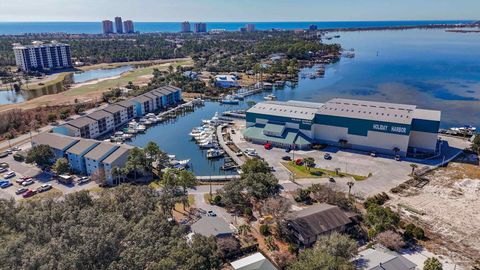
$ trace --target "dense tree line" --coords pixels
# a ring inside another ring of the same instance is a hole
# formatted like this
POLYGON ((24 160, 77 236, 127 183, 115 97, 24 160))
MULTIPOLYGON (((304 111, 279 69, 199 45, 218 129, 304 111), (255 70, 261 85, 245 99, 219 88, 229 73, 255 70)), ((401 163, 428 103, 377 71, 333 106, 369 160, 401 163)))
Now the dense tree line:
POLYGON ((104 191, 95 200, 88 192, 84 191, 68 195, 61 201, 48 200, 40 202, 15 203, 14 201, 0 200, 0 269, 217 269, 220 263, 216 242, 213 238, 194 236, 192 243, 187 243, 186 236, 188 228, 169 220, 170 213, 162 211, 162 202, 157 192, 147 187, 120 186, 121 187, 104 191))

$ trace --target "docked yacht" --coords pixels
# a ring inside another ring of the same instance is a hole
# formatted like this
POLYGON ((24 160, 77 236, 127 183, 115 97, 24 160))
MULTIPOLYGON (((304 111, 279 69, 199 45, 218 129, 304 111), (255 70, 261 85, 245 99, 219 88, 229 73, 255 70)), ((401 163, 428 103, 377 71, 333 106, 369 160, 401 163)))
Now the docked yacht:
POLYGON ((218 158, 223 156, 225 152, 224 151, 220 149, 216 149, 212 148, 207 151, 207 158, 211 159, 218 158))
POLYGON ((146 128, 146 126, 141 124, 137 126, 136 129, 138 132, 145 132, 146 128))
POLYGON ((221 103, 224 104, 239 104, 239 100, 234 98, 232 95, 227 95, 223 100, 222 98, 221 103))
POLYGON ((278 99, 277 98, 275 95, 271 94, 268 95, 263 98, 266 100, 270 100, 270 101, 278 99))

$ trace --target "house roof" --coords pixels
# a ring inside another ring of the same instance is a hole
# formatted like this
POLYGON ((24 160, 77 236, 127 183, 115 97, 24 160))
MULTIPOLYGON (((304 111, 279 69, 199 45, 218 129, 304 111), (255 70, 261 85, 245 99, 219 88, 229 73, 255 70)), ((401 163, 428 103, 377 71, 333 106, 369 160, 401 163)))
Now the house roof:
POLYGON ((77 128, 81 128, 88 125, 96 123, 97 121, 92 119, 92 118, 87 117, 83 116, 85 117, 80 117, 72 120, 67 123, 72 126, 77 128))
POLYGON ((104 142, 102 142, 99 144, 85 155, 84 157, 87 158, 94 160, 100 161, 101 158, 105 156, 105 154, 119 147, 120 146, 116 145, 110 143, 104 142))
POLYGON ((87 115, 87 117, 91 118, 98 121, 99 120, 109 117, 112 117, 112 113, 109 112, 104 110, 100 110, 93 112, 87 115))
POLYGON ((131 100, 123 100, 125 101, 118 102, 115 104, 126 108, 130 107, 135 106, 135 103, 131 100))
POLYGON ((228 235, 233 234, 233 230, 230 227, 226 222, 226 221, 219 217, 204 216, 199 220, 192 225, 191 228, 194 233, 200 234, 207 237, 211 236, 228 235))
POLYGON ((73 146, 67 150, 67 153, 76 154, 74 155, 79 155, 83 153, 87 150, 96 145, 100 143, 99 142, 94 140, 82 139, 80 141, 73 146))
POLYGON ((277 270, 277 269, 262 253, 258 252, 257 253, 235 261, 231 263, 232 267, 236 270, 277 270))
POLYGON ((357 268, 361 269, 372 270, 405 270, 416 269, 416 264, 415 264, 404 257, 400 254, 386 249, 380 246, 379 246, 374 249, 373 248, 367 249, 359 253, 359 257, 355 261, 357 268))
POLYGON ((101 162, 107 164, 111 164, 113 163, 119 158, 130 151, 130 150, 134 148, 134 147, 126 145, 121 145, 119 148, 112 153, 106 158, 101 162))
POLYGON ((323 204, 317 204, 292 214, 292 218, 289 219, 289 224, 295 227, 296 230, 306 238, 328 232, 351 223, 351 221, 347 215, 337 206, 321 203, 323 204))
POLYGON ((40 133, 32 138, 32 140, 35 144, 40 145, 47 145, 51 147, 52 148, 64 151, 73 145, 75 145, 79 140, 79 139, 59 134, 53 133, 40 133))
POLYGON ((113 105, 110 105, 103 109, 103 110, 113 114, 123 111, 125 108, 122 106, 115 104, 111 104, 113 105))

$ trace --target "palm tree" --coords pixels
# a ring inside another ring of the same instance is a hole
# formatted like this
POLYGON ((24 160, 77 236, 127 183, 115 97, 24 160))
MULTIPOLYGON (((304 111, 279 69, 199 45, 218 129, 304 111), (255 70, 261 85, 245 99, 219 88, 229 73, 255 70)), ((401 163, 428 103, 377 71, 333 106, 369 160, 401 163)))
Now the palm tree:
POLYGON ((248 235, 251 231, 251 226, 247 224, 243 224, 239 226, 238 227, 238 232, 239 234, 244 236, 248 235))
POLYGON ((413 176, 415 171, 418 167, 418 165, 413 163, 411 164, 410 165, 410 166, 412 169, 411 175, 413 176))
POLYGON ((147 159, 145 153, 142 149, 136 147, 131 150, 127 161, 126 166, 129 170, 134 172, 134 179, 136 182, 137 178, 137 173, 140 172, 144 173, 147 167, 147 159))
POLYGON ((303 159, 304 164, 308 171, 310 171, 310 168, 314 165, 315 161, 314 158, 311 157, 307 157, 303 159))

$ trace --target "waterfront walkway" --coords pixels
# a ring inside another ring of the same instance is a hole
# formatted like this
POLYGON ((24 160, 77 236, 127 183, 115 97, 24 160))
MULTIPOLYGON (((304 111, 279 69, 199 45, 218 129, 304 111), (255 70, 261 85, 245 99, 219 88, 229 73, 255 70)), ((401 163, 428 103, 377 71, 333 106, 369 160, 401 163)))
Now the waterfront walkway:
POLYGON ((244 162, 243 160, 239 158, 235 152, 234 152, 227 146, 222 134, 222 129, 227 125, 219 125, 217 128, 216 132, 219 144, 225 152, 228 156, 229 155, 238 166, 242 166, 244 162))
POLYGON ((210 176, 196 176, 197 181, 204 182, 219 182, 235 180, 240 178, 240 175, 214 175, 210 176))

